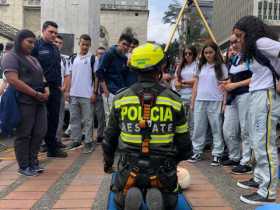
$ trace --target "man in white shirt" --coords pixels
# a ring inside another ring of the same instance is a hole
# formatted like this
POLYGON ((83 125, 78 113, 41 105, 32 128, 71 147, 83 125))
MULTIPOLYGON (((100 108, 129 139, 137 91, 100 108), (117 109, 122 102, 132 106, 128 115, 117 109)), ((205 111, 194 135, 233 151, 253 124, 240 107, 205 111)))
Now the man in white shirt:
MULTIPOLYGON (((69 82, 70 77, 69 66, 68 56, 66 55, 61 54, 61 66, 62 86, 61 88, 62 94, 60 106, 59 121, 57 132, 56 134, 58 147, 63 148, 67 147, 62 143, 61 138, 62 138, 64 121, 65 105, 65 96, 64 98, 65 91, 66 91, 70 81, 69 82)), ((63 41, 63 37, 59 35, 58 35, 54 43, 58 48, 61 51, 62 48, 64 43, 63 41)))
POLYGON ((83 128, 85 136, 84 143, 83 153, 90 153, 94 150, 94 146, 92 137, 93 131, 93 105, 96 101, 96 95, 94 92, 94 56, 88 53, 91 46, 91 39, 89 35, 84 34, 80 36, 79 44, 80 50, 79 54, 70 57, 70 77, 71 79, 69 92, 67 94, 67 99, 70 95, 70 112, 71 136, 72 143, 69 149, 73 149, 77 148, 81 146, 82 132, 82 121, 83 123, 83 128))

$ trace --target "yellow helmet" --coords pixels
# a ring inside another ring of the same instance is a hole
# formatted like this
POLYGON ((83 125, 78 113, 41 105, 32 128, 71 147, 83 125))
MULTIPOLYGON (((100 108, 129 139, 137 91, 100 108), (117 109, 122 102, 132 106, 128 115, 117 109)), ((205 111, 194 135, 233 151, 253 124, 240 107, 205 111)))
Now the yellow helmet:
POLYGON ((140 72, 142 72, 151 71, 155 69, 151 68, 157 65, 162 61, 164 57, 164 53, 161 47, 158 45, 150 43, 146 43, 146 44, 141 45, 133 50, 132 53, 130 60, 130 66, 134 69, 140 72))

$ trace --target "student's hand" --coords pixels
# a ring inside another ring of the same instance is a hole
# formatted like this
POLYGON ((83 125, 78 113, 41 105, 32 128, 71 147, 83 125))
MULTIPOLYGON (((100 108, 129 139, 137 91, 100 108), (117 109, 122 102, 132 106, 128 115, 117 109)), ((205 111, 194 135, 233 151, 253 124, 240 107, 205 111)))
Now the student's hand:
POLYGON ((237 88, 237 85, 234 83, 228 83, 224 85, 224 89, 227 91, 231 91, 237 88))
POLYGON ((110 94, 108 90, 109 89, 105 89, 103 90, 103 94, 105 97, 109 97, 109 93, 110 94))
POLYGON ((44 101, 48 101, 49 96, 49 92, 46 92, 42 94, 44 101))
POLYGON ((38 92, 37 93, 35 97, 38 101, 43 102, 47 101, 48 99, 49 94, 48 93, 44 93, 38 92))
POLYGON ((64 95, 66 101, 69 102, 70 97, 69 92, 65 92, 64 95))
POLYGON ((194 109, 194 104, 192 102, 190 105, 190 109, 193 113, 194 109))
POLYGON ((60 88, 60 89, 63 94, 66 90, 67 89, 63 86, 61 87, 60 88))
POLYGON ((95 104, 96 102, 96 98, 97 98, 96 94, 93 94, 90 99, 92 104, 95 104))
POLYGON ((276 89, 279 94, 280 92, 280 82, 278 82, 276 89))

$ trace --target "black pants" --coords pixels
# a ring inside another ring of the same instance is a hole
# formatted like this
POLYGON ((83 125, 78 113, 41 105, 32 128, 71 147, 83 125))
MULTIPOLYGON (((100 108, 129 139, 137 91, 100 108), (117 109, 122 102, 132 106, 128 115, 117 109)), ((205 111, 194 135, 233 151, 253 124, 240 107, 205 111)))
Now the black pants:
POLYGON ((25 168, 33 165, 38 164, 38 158, 37 158, 40 147, 42 141, 45 136, 47 129, 47 115, 46 106, 43 104, 19 104, 19 108, 21 112, 21 116, 22 118, 20 123, 16 130, 15 149, 16 158, 20 168, 25 169, 25 168))
POLYGON ((48 124, 48 128, 45 140, 48 150, 49 153, 55 153, 57 149, 57 143, 56 134, 58 126, 59 120, 59 116, 60 106, 62 94, 60 89, 55 87, 50 87, 50 95, 47 104, 47 110, 48 124))

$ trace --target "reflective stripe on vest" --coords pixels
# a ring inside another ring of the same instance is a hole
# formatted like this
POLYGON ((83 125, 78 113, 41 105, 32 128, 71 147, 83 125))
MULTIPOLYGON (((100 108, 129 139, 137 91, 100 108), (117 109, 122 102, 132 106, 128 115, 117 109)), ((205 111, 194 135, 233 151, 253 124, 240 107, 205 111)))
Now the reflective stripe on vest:
POLYGON ((140 104, 139 98, 136 96, 127 96, 129 97, 124 97, 120 99, 115 101, 114 104, 115 108, 117 108, 117 109, 124 105, 136 104, 140 104))
MULTIPOLYGON (((157 135, 153 134, 155 135, 151 135, 150 145, 151 144, 167 144, 172 142, 173 140, 174 134, 157 135)), ((126 143, 130 143, 141 144, 142 142, 142 136, 138 134, 131 134, 123 132, 122 131, 120 137, 122 141, 126 143)))
POLYGON ((184 125, 176 126, 176 130, 175 133, 180 133, 178 134, 182 133, 186 133, 188 131, 188 127, 187 123, 182 124, 184 125))
MULTIPOLYGON (((182 105, 181 103, 171 99, 167 97, 159 96, 157 96, 156 104, 159 105, 164 105, 174 107, 172 108, 180 112, 182 105)), ((140 101, 138 97, 136 96, 127 96, 115 101, 114 104, 115 108, 117 109, 124 105, 139 104, 140 104, 140 101)))
POLYGON ((181 103, 171 99, 167 97, 158 96, 157 99, 156 104, 159 105, 165 105, 173 107, 173 109, 177 110, 178 111, 182 110, 181 109, 182 104, 181 103))

